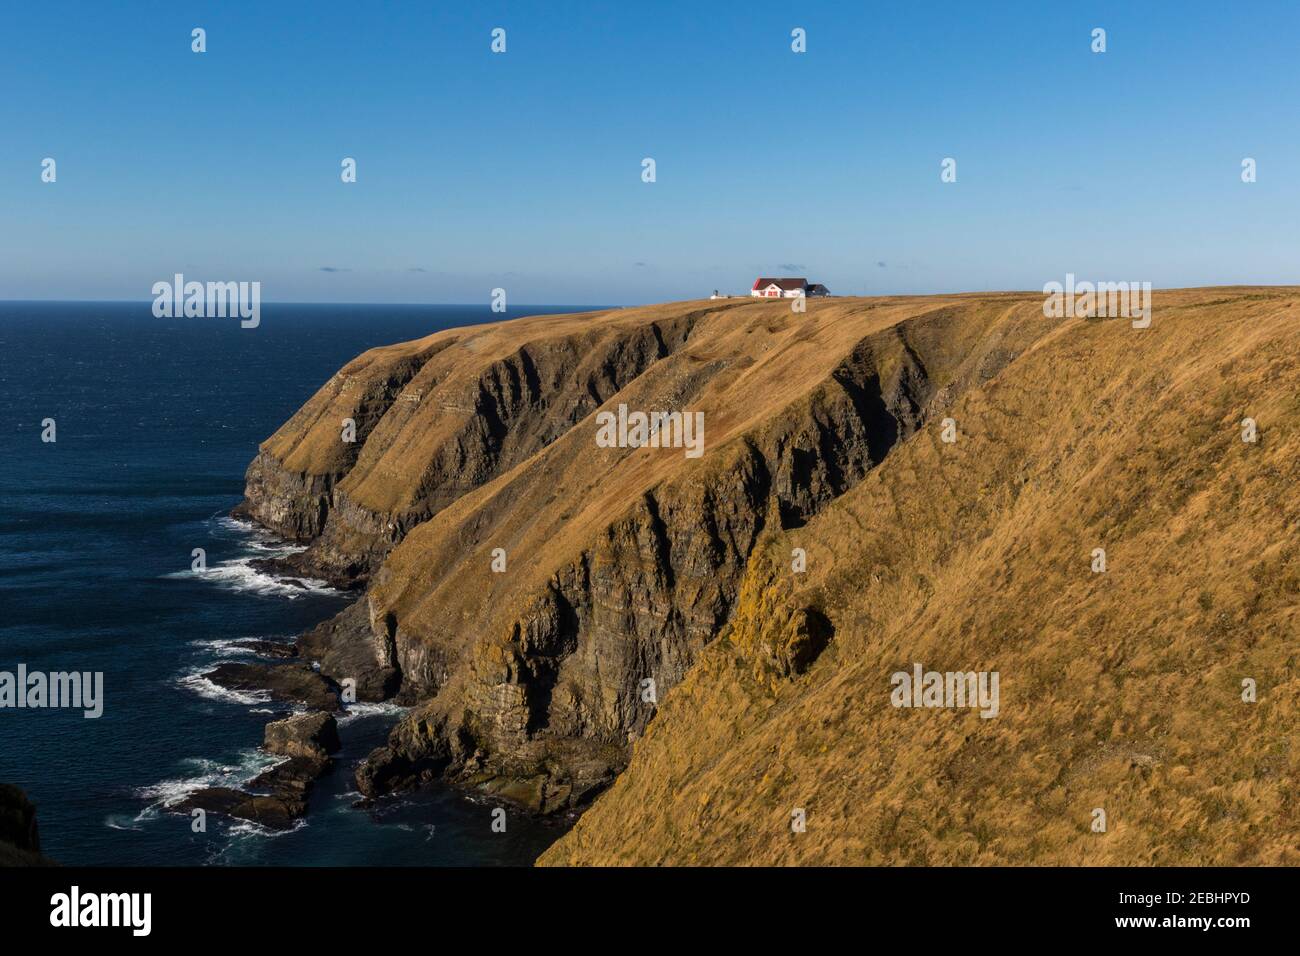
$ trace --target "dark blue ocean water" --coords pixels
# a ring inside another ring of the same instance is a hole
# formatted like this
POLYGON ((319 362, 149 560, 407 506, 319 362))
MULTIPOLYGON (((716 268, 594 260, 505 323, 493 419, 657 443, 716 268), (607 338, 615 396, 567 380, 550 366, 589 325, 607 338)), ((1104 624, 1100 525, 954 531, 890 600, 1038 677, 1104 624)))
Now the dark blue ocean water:
MULTIPOLYGON (((439 329, 502 318, 484 307, 263 305, 260 327, 242 330, 235 319, 154 319, 149 303, 0 303, 0 669, 103 671, 104 716, 86 720, 80 711, 0 709, 0 781, 21 785, 37 805, 43 852, 64 864, 416 865, 528 863, 563 830, 510 811, 505 835, 491 833, 490 808, 445 788, 382 801, 370 810, 355 810, 354 763, 384 739, 395 709, 363 705, 341 719, 344 752, 333 771, 318 783, 305 825, 279 835, 209 815, 207 833, 192 834, 188 817, 164 812, 163 805, 202 785, 243 783, 271 761, 256 749, 274 705, 222 692, 197 676, 238 651, 228 642, 245 638, 289 638, 341 609, 349 598, 324 588, 301 591, 252 572, 247 561, 280 550, 285 543, 224 517, 241 498, 243 471, 261 442, 344 363, 368 347, 414 338, 439 329), (210 572, 202 577, 190 573, 191 551, 205 548, 210 572), (40 422, 55 418, 57 442, 42 443, 40 422)), ((575 311, 572 307, 516 307, 511 314, 575 311)))

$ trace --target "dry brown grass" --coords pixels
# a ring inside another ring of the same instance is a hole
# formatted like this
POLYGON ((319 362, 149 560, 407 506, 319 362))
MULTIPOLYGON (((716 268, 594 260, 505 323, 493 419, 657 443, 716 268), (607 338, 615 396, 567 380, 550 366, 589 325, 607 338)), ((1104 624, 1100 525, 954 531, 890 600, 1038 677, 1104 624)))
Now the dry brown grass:
MULTIPOLYGON (((788 302, 743 301, 678 303, 599 314, 588 322, 645 322, 697 309, 707 310, 686 344, 672 358, 651 366, 605 405, 624 402, 634 409, 687 408, 705 413, 707 455, 693 460, 674 450, 595 448, 593 415, 517 467, 465 496, 413 530, 390 556, 372 589, 372 606, 392 612, 404 628, 416 633, 475 633, 507 630, 520 613, 520 607, 602 536, 611 525, 642 504, 643 493, 667 483, 706 485, 709 474, 731 470, 744 453, 742 441, 809 396, 865 337, 947 306, 965 318, 963 330, 972 340, 987 330, 1041 320, 1041 300, 1018 296, 1020 314, 1011 322, 1006 301, 979 299, 952 306, 949 299, 839 299, 810 303, 806 314, 793 314, 788 302), (503 547, 513 560, 510 575, 491 574, 491 549, 503 547)), ((964 339, 957 335, 944 349, 934 349, 938 366, 931 376, 944 381, 960 365, 964 339)), ((409 441, 437 442, 440 435, 411 427, 409 441)), ((394 455, 386 449, 408 445, 375 435, 385 461, 394 455)), ((344 487, 362 490, 371 477, 345 478, 344 487)), ((389 470, 388 483, 405 488, 410 482, 389 470)), ((483 333, 505 337, 508 324, 483 333)))
MULTIPOLYGON (((1300 509, 1300 289, 1193 289, 1156 293, 1153 327, 1133 331, 1125 321, 1064 321, 988 382, 966 391, 950 412, 961 432, 956 445, 940 443, 937 421, 897 448, 872 475, 800 530, 770 536, 751 562, 737 618, 665 700, 624 773, 541 862, 769 864, 1292 864, 1300 862, 1300 817, 1296 798, 1300 563, 1296 548, 1300 509), (970 711, 894 709, 889 702, 889 675, 914 661, 936 670, 997 670, 1001 676, 1001 716, 987 721, 970 711), (761 653, 791 609, 817 608, 834 622, 835 639, 806 675, 778 679, 763 666, 761 653), (808 549, 809 571, 792 575, 788 557, 793 546, 808 549), (1260 424, 1258 444, 1242 443, 1239 423, 1247 414, 1260 424), (1091 551, 1106 548, 1108 571, 1091 573, 1091 551), (806 809, 807 833, 791 833, 792 809, 806 809), (1257 681, 1259 702, 1242 702, 1242 679, 1257 681), (1108 814, 1107 833, 1089 829, 1097 806, 1108 814)), ((756 388, 780 390, 841 330, 861 337, 864 315, 917 314, 922 300, 849 300, 832 328, 800 327, 775 315, 755 358, 714 413, 739 428, 756 388)), ((990 297, 972 315, 1025 308, 1025 296, 990 297)), ((956 363, 966 343, 954 340, 950 351, 956 363)), ((934 309, 970 300, 934 299, 934 309)))

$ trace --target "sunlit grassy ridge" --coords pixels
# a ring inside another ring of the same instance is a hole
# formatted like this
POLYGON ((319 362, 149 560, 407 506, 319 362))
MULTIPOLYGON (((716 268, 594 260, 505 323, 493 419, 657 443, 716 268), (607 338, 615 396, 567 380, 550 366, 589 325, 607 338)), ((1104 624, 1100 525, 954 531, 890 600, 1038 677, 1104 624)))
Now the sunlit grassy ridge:
POLYGON ((951 409, 959 440, 942 443, 938 417, 894 449, 877 469, 800 529, 768 532, 750 562, 733 621, 664 700, 621 777, 541 861, 547 863, 1179 864, 1300 863, 1300 820, 1296 795, 1300 636, 1300 493, 1300 289, 1202 289, 1157 293, 1152 328, 1134 331, 1126 321, 1062 321, 988 380, 964 390, 951 409), (1001 679, 1001 714, 984 720, 973 711, 892 708, 889 675, 915 662, 937 671, 997 670, 1001 679), (809 611, 830 620, 834 638, 805 674, 790 676, 778 663, 809 611), (808 572, 791 572, 791 550, 807 550, 808 572), (1246 416, 1259 423, 1256 443, 1241 441, 1246 416), (794 809, 806 811, 807 831, 790 831, 794 809), (1091 570, 1096 547, 1106 549, 1106 572, 1091 570), (1257 702, 1242 701, 1245 679, 1256 682, 1257 702), (1105 810, 1106 832, 1092 831, 1095 809, 1105 810))

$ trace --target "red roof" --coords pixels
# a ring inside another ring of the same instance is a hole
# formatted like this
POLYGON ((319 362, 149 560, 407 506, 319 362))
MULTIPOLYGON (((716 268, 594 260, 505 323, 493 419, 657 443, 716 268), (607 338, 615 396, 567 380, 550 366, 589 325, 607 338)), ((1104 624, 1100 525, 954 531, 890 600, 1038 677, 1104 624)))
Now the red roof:
POLYGON ((801 289, 805 289, 808 281, 804 278, 779 278, 759 277, 754 284, 751 290, 758 290, 774 284, 784 291, 788 291, 801 289))

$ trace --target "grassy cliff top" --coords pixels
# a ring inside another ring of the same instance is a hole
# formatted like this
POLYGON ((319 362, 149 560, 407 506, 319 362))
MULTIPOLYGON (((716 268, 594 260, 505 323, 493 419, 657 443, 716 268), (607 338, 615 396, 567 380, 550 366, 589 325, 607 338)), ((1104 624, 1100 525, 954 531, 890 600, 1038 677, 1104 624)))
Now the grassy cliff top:
POLYGON ((967 389, 950 410, 958 440, 945 443, 938 418, 895 448, 878 468, 800 529, 769 532, 751 560, 732 622, 664 701, 621 776, 541 863, 1118 864, 1294 864, 1300 861, 1300 754, 1300 559, 1296 547, 1300 497, 1300 290, 1292 288, 1157 291, 1151 328, 1134 331, 1126 321, 1061 320, 993 378, 967 389), (920 662, 927 670, 1000 672, 1000 713, 988 720, 969 709, 916 709, 891 706, 891 674, 920 662), (826 618, 834 632, 827 648, 804 675, 784 675, 772 662, 808 612, 826 618), (807 572, 792 573, 792 548, 807 550, 807 572), (791 832, 792 812, 806 814, 806 833, 791 832), (1257 441, 1242 441, 1246 418, 1257 423, 1257 441), (1097 548, 1105 550, 1105 572, 1094 571, 1097 548), (1106 831, 1094 832, 1097 809, 1105 812, 1106 831))

